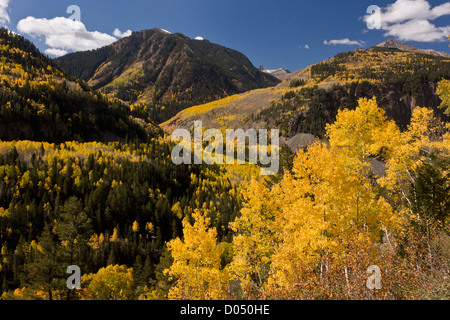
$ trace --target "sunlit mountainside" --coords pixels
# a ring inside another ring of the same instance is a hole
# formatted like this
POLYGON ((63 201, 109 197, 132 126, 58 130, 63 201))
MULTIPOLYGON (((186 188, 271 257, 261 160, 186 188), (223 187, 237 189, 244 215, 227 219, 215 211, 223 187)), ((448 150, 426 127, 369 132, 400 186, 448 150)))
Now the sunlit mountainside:
MULTIPOLYGON (((324 61, 292 73, 282 68, 263 71, 254 67, 248 58, 233 49, 158 29, 135 32, 100 49, 69 54, 54 60, 40 53, 33 43, 6 29, 0 29, 0 300, 234 300, 238 301, 273 300, 449 299, 450 233, 450 57, 442 52, 418 49, 391 39, 371 48, 340 53, 324 61), (244 145, 245 138, 232 137, 226 157, 220 148, 223 130, 253 128, 276 132, 264 143, 262 130, 247 139, 257 142, 251 146, 244 145), (182 131, 181 143, 170 135, 176 129, 191 129, 198 119, 202 124, 201 136, 208 129, 217 128, 209 141, 193 138, 189 130, 182 131), (279 169, 266 176, 261 169, 269 164, 279 169), (69 277, 70 268, 81 271, 69 277), (242 163, 234 160, 241 150, 242 163), (249 161, 258 152, 259 160, 249 161)), ((80 22, 56 17, 56 21, 80 26, 80 22)), ((31 17, 24 23, 49 23, 31 17)))
POLYGON ((104 141, 130 138, 138 138, 144 140, 158 134, 159 130, 151 121, 146 121, 132 117, 129 107, 116 98, 110 98, 93 89, 85 82, 70 75, 56 65, 54 61, 40 53, 32 43, 21 36, 2 29, 0 35, 1 72, 0 77, 0 139, 4 140, 25 139, 40 141, 61 142, 69 140, 84 141, 104 141))
POLYGON ((283 136, 288 139, 300 134, 306 133, 320 138, 324 135, 325 124, 333 121, 339 109, 346 108, 352 109, 356 107, 358 99, 362 97, 376 97, 379 104, 386 112, 389 118, 394 119, 400 127, 405 128, 409 123, 413 109, 417 106, 432 107, 440 116, 444 116, 442 111, 436 107, 441 103, 435 92, 438 81, 450 76, 450 58, 414 51, 403 51, 397 48, 385 48, 381 46, 376 46, 367 50, 361 48, 354 51, 341 53, 327 60, 291 74, 289 78, 275 87, 255 90, 184 110, 161 125, 167 131, 180 127, 191 127, 194 120, 201 119, 206 127, 221 128, 233 127, 254 128, 276 127, 281 129, 283 136))
POLYGON ((171 34, 166 31, 157 28, 150 30, 141 30, 108 46, 95 50, 70 54, 56 59, 56 63, 72 74, 88 82, 93 88, 98 89, 107 94, 112 94, 130 104, 134 113, 149 116, 156 122, 164 121, 186 107, 219 99, 232 94, 244 92, 253 89, 271 86, 280 82, 276 78, 255 68, 244 54, 207 41, 191 39, 181 34, 171 34))

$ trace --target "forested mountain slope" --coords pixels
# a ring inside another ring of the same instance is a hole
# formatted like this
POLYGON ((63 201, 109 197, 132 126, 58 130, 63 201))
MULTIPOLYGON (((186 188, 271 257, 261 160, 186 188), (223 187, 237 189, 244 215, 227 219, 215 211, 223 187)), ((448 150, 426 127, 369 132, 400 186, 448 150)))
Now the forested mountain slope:
POLYGON ((280 128, 286 140, 299 134, 308 133, 320 138, 324 135, 325 124, 334 121, 338 110, 344 108, 354 109, 360 97, 376 97, 380 107, 386 111, 388 118, 393 119, 403 130, 409 124, 413 110, 416 106, 429 107, 435 110, 436 114, 446 119, 442 110, 437 108, 441 102, 436 93, 437 84, 441 79, 450 79, 450 58, 440 56, 380 47, 376 46, 368 50, 362 49, 339 54, 334 57, 294 73, 289 79, 272 88, 255 90, 184 110, 161 125, 168 133, 175 128, 192 126, 194 120, 201 119, 205 127, 223 128, 227 127, 260 128, 280 128))
POLYGON ((280 83, 278 79, 254 67, 247 57, 241 53, 210 42, 206 40, 193 40, 179 33, 173 34, 156 28, 151 30, 144 30, 137 32, 106 47, 91 51, 72 53, 56 59, 57 63, 71 74, 85 80, 94 88, 106 93, 110 93, 131 104, 131 108, 137 113, 149 116, 156 121, 166 120, 184 108, 222 98, 226 96, 247 91, 253 89, 271 86, 280 83))
POLYGON ((233 128, 249 127, 280 128, 286 140, 306 131, 315 139, 326 136, 327 143, 319 142, 299 150, 295 156, 285 147, 280 150, 280 170, 276 176, 261 176, 258 165, 175 165, 172 159, 173 144, 168 136, 156 136, 155 127, 144 121, 150 114, 132 108, 91 88, 84 82, 67 75, 21 37, 4 31, 1 38, 2 72, 1 128, 11 136, 0 140, 0 300, 41 300, 224 299, 228 300, 291 299, 448 299, 450 224, 449 178, 450 128, 442 112, 450 113, 450 81, 439 81, 449 76, 449 58, 381 48, 344 53, 293 74, 291 79, 271 88, 254 90, 184 110, 163 126, 168 131, 176 127, 191 127, 193 120, 204 120, 204 127, 233 128), (67 286, 67 267, 76 265, 81 269, 81 289, 71 291, 67 286), (382 286, 373 291, 368 280, 368 267, 382 270, 382 286), (118 142, 84 142, 105 135, 115 135, 118 142), (375 160, 383 170, 373 169, 375 160), (49 140, 54 143, 19 139, 49 140), (129 139, 117 139, 125 132, 129 139), (376 99, 357 98, 374 95, 376 99), (141 112, 143 119, 133 118, 141 112))
POLYGON ((89 87, 85 82, 67 74, 50 59, 42 54, 33 44, 19 35, 14 34, 5 29, 0 29, 0 140, 30 140, 54 142, 60 142, 68 140, 87 141, 101 141, 131 138, 147 139, 158 134, 159 130, 154 124, 147 120, 133 118, 128 107, 117 99, 112 99, 89 87))

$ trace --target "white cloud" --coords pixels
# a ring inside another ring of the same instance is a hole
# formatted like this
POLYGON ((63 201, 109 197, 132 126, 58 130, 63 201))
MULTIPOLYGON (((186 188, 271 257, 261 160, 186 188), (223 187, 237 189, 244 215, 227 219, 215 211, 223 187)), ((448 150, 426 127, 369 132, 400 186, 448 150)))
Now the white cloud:
POLYGON ((132 34, 132 30, 127 30, 126 32, 122 32, 117 28, 116 28, 113 33, 114 36, 118 38, 121 38, 130 36, 132 34))
POLYGON ((419 20, 427 19, 428 14, 430 10, 430 6, 428 2, 424 0, 397 0, 396 2, 387 6, 384 13, 382 15, 382 22, 385 24, 395 23, 399 23, 403 22, 407 20, 416 19, 421 19, 419 20))
POLYGON ((204 38, 200 36, 198 36, 193 39, 195 40, 199 40, 200 41, 204 40, 204 38))
POLYGON ((59 49, 51 48, 44 50, 44 52, 48 55, 50 55, 58 57, 62 56, 68 53, 67 51, 59 49))
POLYGON ((391 25, 385 28, 386 31, 385 36, 391 36, 403 41, 433 42, 446 40, 450 32, 450 26, 444 27, 437 27, 433 24, 426 20, 411 20, 404 23, 400 23, 391 25))
POLYGON ((450 14, 450 2, 447 2, 443 4, 435 7, 431 10, 430 15, 430 19, 433 20, 439 17, 450 14))
POLYGON ((395 23, 399 23, 404 22, 408 20, 433 20, 442 16, 450 14, 450 2, 445 3, 441 5, 437 6, 432 9, 428 1, 424 0, 397 0, 396 2, 387 6, 382 14, 382 22, 385 24, 395 23))
POLYGON ((167 30, 163 29, 159 29, 162 31, 166 33, 171 34, 171 32, 167 30))
POLYGON ((299 45, 299 48, 302 49, 310 49, 309 45, 307 44, 303 45, 299 45))
MULTIPOLYGON (((380 13, 381 29, 385 31, 384 35, 394 37, 402 41, 410 41, 427 42, 446 41, 450 32, 450 25, 440 27, 430 22, 436 19, 450 14, 450 1, 432 8, 430 4, 427 0, 397 0, 393 3, 388 5, 384 8, 382 8, 380 13)), ((362 19, 367 22, 371 15, 367 15, 362 19)))
POLYGON ((78 51, 84 51, 106 46, 118 40, 110 35, 96 31, 88 31, 83 23, 79 21, 75 21, 64 17, 56 17, 49 20, 45 18, 39 19, 32 17, 28 17, 19 21, 17 28, 21 33, 30 35, 34 37, 45 37, 45 43, 52 48, 63 50, 78 51))
POLYGON ((331 41, 324 40, 323 44, 324 43, 326 45, 355 45, 362 46, 366 43, 363 41, 351 40, 348 38, 344 38, 346 39, 342 39, 330 40, 331 41))
POLYGON ((7 11, 9 3, 10 0, 0 0, 0 24, 4 25, 5 24, 10 22, 8 11, 7 11))

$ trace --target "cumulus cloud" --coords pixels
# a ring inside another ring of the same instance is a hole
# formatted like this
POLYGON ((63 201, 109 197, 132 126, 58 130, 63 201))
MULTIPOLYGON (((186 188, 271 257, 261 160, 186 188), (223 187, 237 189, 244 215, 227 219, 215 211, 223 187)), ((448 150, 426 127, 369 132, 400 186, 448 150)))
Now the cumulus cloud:
POLYGON ((195 40, 199 40, 200 41, 204 40, 204 38, 200 36, 198 36, 193 39, 195 40))
POLYGON ((117 28, 116 28, 113 33, 114 36, 118 38, 121 38, 130 36, 132 34, 132 30, 127 30, 126 32, 122 32, 117 28))
POLYGON ((309 45, 307 44, 303 45, 299 45, 298 47, 301 49, 310 49, 309 45))
POLYGON ((55 49, 75 51, 83 51, 90 50, 105 46, 117 41, 117 39, 110 35, 96 31, 88 31, 83 23, 79 21, 75 21, 64 17, 56 17, 52 19, 28 17, 27 18, 20 20, 17 26, 17 30, 22 33, 30 35, 34 37, 45 38, 45 43, 52 48, 55 49))
POLYGON ((450 14, 450 3, 448 2, 441 5, 437 6, 432 9, 428 1, 424 0, 397 0, 396 2, 387 6, 382 14, 382 22, 386 24, 396 23, 400 23, 409 20, 433 20, 444 15, 450 14))
POLYGON ((328 40, 330 41, 324 40, 324 44, 327 45, 355 45, 362 46, 366 43, 364 41, 352 40, 348 39, 350 38, 344 38, 346 39, 342 39, 328 40))
POLYGON ((386 28, 385 36, 391 36, 403 41, 433 42, 445 41, 450 33, 450 26, 444 27, 437 27, 433 24, 426 20, 411 20, 404 23, 394 24, 386 28))
POLYGON ((44 51, 47 55, 51 55, 57 57, 63 56, 64 55, 68 53, 67 51, 59 49, 51 48, 49 48, 44 51))
POLYGON ((0 0, 0 24, 3 25, 10 22, 8 11, 7 11, 9 3, 10 0, 0 0))
MULTIPOLYGON (((450 25, 444 26, 438 26, 430 22, 436 19, 450 14, 450 1, 434 7, 433 8, 427 0, 397 0, 393 3, 388 5, 384 8, 381 8, 380 17, 380 28, 385 31, 385 36, 390 37, 394 37, 401 41, 409 41, 428 42, 445 41, 450 33, 450 25)), ((363 19, 366 23, 371 15, 367 15, 363 19)))

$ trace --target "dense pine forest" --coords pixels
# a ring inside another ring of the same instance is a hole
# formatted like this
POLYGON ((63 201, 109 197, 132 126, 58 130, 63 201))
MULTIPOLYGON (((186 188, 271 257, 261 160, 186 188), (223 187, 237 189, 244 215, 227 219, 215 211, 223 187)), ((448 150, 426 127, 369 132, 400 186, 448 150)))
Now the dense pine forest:
MULTIPOLYGON (((88 86, 85 82, 67 74, 22 37, 2 29, 0 40, 1 60, 0 115, 0 297, 4 300, 96 300, 180 299, 450 299, 450 273, 450 126, 446 117, 450 115, 450 83, 447 62, 418 55, 398 67, 413 71, 409 79, 392 69, 392 75, 378 77, 377 69, 367 69, 367 77, 397 88, 399 93, 414 96, 420 88, 430 90, 429 82, 436 83, 433 93, 437 102, 430 107, 418 106, 408 115, 399 115, 385 106, 382 89, 369 81, 332 87, 332 91, 316 88, 300 88, 307 83, 301 79, 292 80, 289 93, 259 116, 275 119, 285 132, 310 132, 322 139, 294 154, 282 147, 281 169, 276 176, 261 176, 256 165, 174 165, 171 156, 174 143, 153 124, 148 113, 139 114, 117 97, 104 95, 88 86), (81 289, 69 290, 66 285, 67 266, 78 265, 82 272, 81 289), (369 266, 377 266, 382 274, 381 287, 372 291, 367 284, 369 266), (300 112, 296 122, 290 123, 282 116, 305 107, 315 109, 305 120, 300 112), (437 71, 433 73, 421 73, 424 65, 437 71)), ((312 72, 317 77, 329 73, 339 77, 351 77, 338 59, 354 59, 344 53, 327 66, 318 64, 312 72)))
POLYGON ((0 29, 0 52, 1 56, 0 91, 0 139, 6 140, 23 139, 38 141, 63 142, 68 140, 85 141, 104 141, 130 138, 144 140, 158 135, 159 130, 151 121, 131 116, 130 108, 117 98, 109 98, 92 89, 83 81, 70 76, 49 58, 41 54, 31 42, 18 35, 13 34, 5 29, 0 29))
POLYGON ((2 277, 2 290, 6 292, 11 289, 31 286, 35 288, 47 288, 43 292, 48 298, 66 294, 65 268, 69 265, 78 265, 86 273, 94 273, 103 267, 117 264, 132 267, 140 274, 135 284, 143 288, 153 279, 166 241, 182 235, 182 218, 191 216, 195 209, 209 209, 220 238, 224 241, 231 239, 227 224, 235 218, 240 208, 239 196, 236 189, 221 169, 216 167, 176 166, 170 161, 170 144, 154 140, 147 144, 111 144, 66 142, 60 145, 34 142, 2 142, 0 148, 1 201, 2 277))

